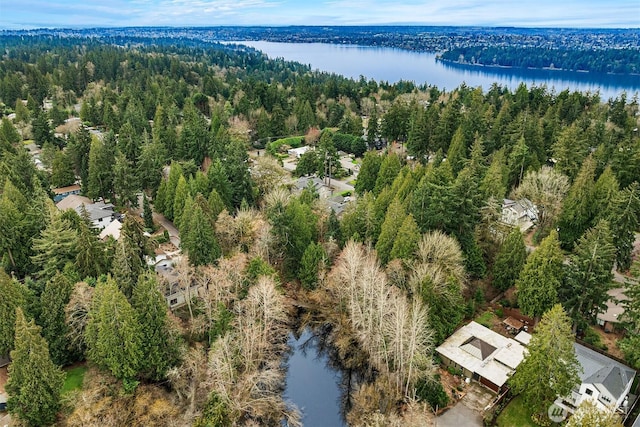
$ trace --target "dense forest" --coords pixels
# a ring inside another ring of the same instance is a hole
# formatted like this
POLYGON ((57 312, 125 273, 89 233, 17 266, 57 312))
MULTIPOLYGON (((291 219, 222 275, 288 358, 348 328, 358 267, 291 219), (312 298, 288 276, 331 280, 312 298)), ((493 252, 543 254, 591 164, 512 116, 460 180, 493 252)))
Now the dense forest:
POLYGON ((107 28, 70 30, 44 29, 25 31, 5 31, 6 35, 26 34, 35 35, 55 35, 104 38, 121 37, 129 38, 133 35, 157 39, 164 38, 196 41, 226 41, 261 40, 277 42, 349 44, 368 46, 389 47, 420 52, 430 52, 439 54, 440 58, 451 63, 538 69, 557 69, 586 72, 635 75, 640 73, 640 32, 636 29, 592 29, 485 27, 415 26, 326 26, 248 27, 226 26, 222 27, 183 28, 107 28))
POLYGON ((604 101, 598 95, 521 86, 513 92, 496 84, 486 90, 462 86, 450 92, 406 82, 391 84, 349 79, 282 60, 270 60, 255 50, 190 37, 135 35, 86 36, 70 30, 67 35, 0 35, 4 51, 0 65, 0 290, 0 355, 10 354, 8 411, 27 425, 189 425, 202 426, 299 424, 300 412, 284 402, 282 392, 288 335, 300 325, 321 328, 339 366, 359 372, 358 381, 348 384, 343 409, 349 426, 431 425, 434 411, 449 399, 439 379, 434 348, 501 291, 517 290, 502 302, 547 325, 558 319, 583 336, 604 308, 615 270, 627 275, 625 312, 619 348, 628 363, 640 368, 640 288, 633 244, 640 222, 640 149, 638 101, 625 95, 604 101), (111 202, 124 217, 119 239, 99 239, 86 210, 57 210, 52 189, 76 184, 88 199, 111 202), (300 176, 342 178, 349 173, 340 166, 341 151, 350 154, 360 170, 344 212, 336 213, 312 184, 297 192, 294 180, 300 176), (527 236, 500 220, 504 197, 529 199, 539 209, 535 232, 527 236), (165 218, 178 228, 181 257, 175 259, 170 279, 155 272, 148 262, 167 241, 158 219, 165 218), (69 365, 90 368, 80 388, 62 393, 69 365), (314 147, 300 156, 292 175, 282 167, 288 148, 301 145, 314 147), (165 288, 179 288, 186 304, 170 311, 165 288), (42 166, 37 168, 27 146, 36 146, 42 166))

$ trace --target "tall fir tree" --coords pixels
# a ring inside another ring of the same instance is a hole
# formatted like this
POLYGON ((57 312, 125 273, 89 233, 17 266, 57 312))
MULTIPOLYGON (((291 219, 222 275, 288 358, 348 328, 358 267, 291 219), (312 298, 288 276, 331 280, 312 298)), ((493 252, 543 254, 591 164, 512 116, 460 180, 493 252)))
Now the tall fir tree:
POLYGON ((554 230, 542 241, 540 245, 528 258, 516 282, 517 295, 520 308, 524 314, 538 319, 544 312, 552 308, 558 301, 558 293, 564 276, 563 265, 564 258, 559 245, 558 233, 554 230))
POLYGON ((143 356, 140 368, 142 375, 153 380, 159 380, 165 377, 168 370, 177 363, 179 354, 178 341, 171 334, 166 301, 159 289, 155 273, 149 272, 140 276, 132 297, 131 302, 139 323, 141 332, 141 347, 143 356))
POLYGON ((54 206, 49 205, 49 222, 45 229, 40 233, 40 237, 33 239, 33 247, 35 254, 32 258, 34 264, 40 268, 39 276, 45 280, 49 280, 59 271, 63 271, 66 264, 75 262, 78 251, 78 233, 69 222, 57 210, 54 206))
POLYGON ((595 162, 592 156, 588 156, 585 160, 563 203, 563 208, 559 220, 559 236, 563 248, 567 250, 571 250, 575 242, 590 226, 594 216, 594 188, 595 162))
POLYGON ((387 211, 384 222, 383 222, 380 234, 375 247, 380 261, 383 265, 389 261, 391 252, 394 246, 398 232, 402 226, 406 216, 405 208, 399 199, 395 198, 392 202, 387 211))
POLYGON ((22 310, 18 308, 16 312, 15 333, 15 348, 11 353, 12 362, 8 369, 8 380, 5 388, 9 396, 7 403, 7 409, 13 415, 28 426, 38 427, 53 424, 56 419, 57 412, 61 409, 60 396, 65 377, 64 373, 51 360, 47 343, 40 333, 40 328, 32 320, 27 322, 22 310))
POLYGON ((596 226, 586 231, 584 235, 577 241, 576 245, 565 266, 566 271, 564 283, 560 291, 560 300, 574 322, 574 330, 579 327, 582 329, 596 321, 596 316, 606 310, 606 303, 610 297, 607 292, 611 287, 613 276, 612 271, 615 259, 615 250, 610 228, 606 220, 601 220, 596 226))
POLYGON ((209 219, 198 204, 195 204, 190 212, 187 213, 188 225, 185 229, 186 232, 182 235, 181 245, 183 249, 187 254, 190 263, 195 266, 211 264, 215 262, 221 255, 221 248, 215 236, 214 230, 209 219))
POLYGON ((70 280, 61 273, 57 273, 52 279, 47 282, 40 298, 41 311, 39 317, 39 323, 42 328, 42 335, 47 341, 49 345, 49 351, 51 359, 56 365, 62 366, 72 361, 72 355, 69 349, 69 344, 67 335, 68 329, 65 319, 65 308, 69 301, 73 289, 73 285, 70 280))
POLYGON ((410 260, 415 256, 420 238, 420 232, 412 214, 407 214, 397 234, 390 255, 389 259, 397 259, 410 260))
POLYGON ((315 289, 318 283, 318 275, 321 265, 326 258, 326 254, 320 243, 311 242, 305 250, 301 259, 300 270, 298 274, 301 284, 304 289, 311 290, 315 289))
POLYGON ((501 246, 493 266, 493 284, 495 288, 501 291, 505 291, 514 285, 520 274, 525 264, 527 257, 527 252, 524 240, 520 229, 513 229, 501 246))
POLYGON ((85 330, 85 338, 87 346, 87 357, 100 368, 110 371, 116 378, 127 381, 133 381, 143 363, 142 341, 143 337, 136 313, 125 296, 118 288, 113 279, 109 277, 104 281, 99 282, 96 287, 85 330))
POLYGON ((516 393, 522 393, 526 405, 536 413, 546 415, 547 410, 557 397, 568 396, 573 388, 580 384, 579 373, 581 369, 574 350, 574 339, 571 330, 571 321, 560 304, 556 304, 544 314, 533 335, 524 359, 518 368, 515 374, 510 380, 511 385, 516 393))
POLYGON ((16 318, 16 309, 20 307, 25 307, 26 303, 25 290, 21 284, 16 280, 7 275, 1 268, 0 270, 0 291, 3 297, 0 300, 0 355, 6 356, 14 347, 15 328, 16 318))

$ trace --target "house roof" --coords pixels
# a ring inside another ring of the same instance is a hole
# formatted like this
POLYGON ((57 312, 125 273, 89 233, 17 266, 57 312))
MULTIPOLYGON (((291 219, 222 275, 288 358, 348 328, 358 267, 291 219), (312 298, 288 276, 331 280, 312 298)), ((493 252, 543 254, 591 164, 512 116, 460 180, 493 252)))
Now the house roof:
POLYGON ((528 346, 532 337, 532 335, 525 331, 521 331, 513 338, 517 341, 522 344, 526 346, 528 346))
POLYGON ((624 307, 621 303, 627 299, 623 288, 615 288, 608 290, 609 299, 606 302, 607 308, 605 312, 598 314, 597 319, 607 322, 615 323, 619 322, 619 317, 624 313, 624 307))
POLYGON ((122 222, 115 220, 108 225, 100 232, 99 237, 102 240, 110 236, 117 240, 119 239, 122 226, 122 222))
POLYGON ((75 209, 81 206, 82 204, 89 205, 93 203, 92 200, 86 197, 78 195, 70 195, 56 204, 57 208, 62 211, 69 209, 75 209))
POLYGON ((58 188, 53 189, 52 192, 57 195, 68 193, 75 191, 80 191, 81 187, 79 185, 75 184, 70 186, 58 188))
MULTIPOLYGON (((85 209, 87 212, 91 220, 94 221, 99 220, 103 218, 111 217, 114 212, 112 204, 106 204, 103 202, 97 202, 90 204, 84 204, 85 209)), ((74 209, 80 214, 81 212, 81 206, 74 209)))
POLYGON ((515 369, 523 361, 525 348, 515 340, 503 336, 475 322, 471 322, 458 330, 436 349, 437 352, 467 370, 480 375, 498 386, 502 386, 508 379, 515 369))
POLYGON ((613 397, 617 400, 622 397, 627 388, 628 384, 633 381, 636 372, 632 369, 606 356, 575 342, 574 346, 577 358, 582 368, 582 372, 580 375, 581 383, 592 384, 600 390, 604 389, 613 397))

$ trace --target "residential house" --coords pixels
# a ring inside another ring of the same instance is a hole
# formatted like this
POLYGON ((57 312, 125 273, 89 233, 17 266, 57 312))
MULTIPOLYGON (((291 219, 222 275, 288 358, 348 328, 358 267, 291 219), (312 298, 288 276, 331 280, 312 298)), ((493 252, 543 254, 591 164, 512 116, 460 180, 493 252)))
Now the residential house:
POLYGON ((94 228, 101 230, 103 229, 119 216, 113 209, 115 207, 111 204, 107 204, 101 201, 95 203, 86 197, 78 195, 71 195, 66 197, 56 204, 59 210, 63 211, 69 209, 73 209, 80 215, 84 206, 94 228))
POLYGON ((312 147, 308 146, 301 146, 303 147, 296 148, 292 148, 287 151, 288 155, 297 159, 298 159, 304 154, 308 151, 312 149, 312 147))
POLYGON ((523 232, 527 231, 537 223, 538 217, 538 208, 529 200, 525 198, 516 201, 508 199, 503 199, 502 216, 501 221, 504 223, 513 227, 518 227, 523 232))
POLYGON ((154 265, 154 269, 161 278, 163 285, 163 294, 170 309, 173 310, 178 308, 186 304, 188 299, 197 296, 200 286, 196 285, 192 285, 187 290, 181 287, 178 279, 178 275, 173 266, 174 262, 179 261, 179 256, 172 259, 166 256, 157 256, 158 262, 154 265))
POLYGON ((602 354, 575 342, 574 347, 578 361, 582 369, 580 376, 581 384, 571 392, 571 396, 557 399, 555 404, 573 413, 583 400, 592 399, 601 410, 614 410, 625 415, 630 406, 629 401, 629 395, 636 373, 633 369, 602 354))
POLYGON ((102 230, 99 235, 99 238, 104 241, 110 237, 117 241, 120 236, 122 226, 122 222, 117 219, 115 219, 102 230))
POLYGON ((53 189, 52 191, 55 195, 53 200, 56 203, 60 201, 66 197, 70 195, 75 195, 80 194, 81 188, 79 185, 75 184, 75 185, 53 189))
MULTIPOLYGON (((505 337, 473 321, 454 332, 441 346, 435 349, 442 361, 443 365, 461 370, 466 377, 479 382, 495 392, 499 392, 524 358, 525 346, 513 339, 505 337)), ((528 341, 524 336, 529 334, 521 331, 519 335, 522 340, 528 341)))
POLYGON ((623 304, 627 299, 623 288, 616 288, 608 290, 609 299, 606 302, 607 310, 597 315, 597 323, 603 328, 605 332, 612 332, 620 321, 620 318, 624 311, 624 307, 623 304))
POLYGON ((316 176, 303 176, 298 179, 295 183, 297 193, 301 193, 305 188, 310 185, 316 190, 320 198, 324 199, 331 197, 332 192, 330 188, 326 185, 324 181, 316 176))

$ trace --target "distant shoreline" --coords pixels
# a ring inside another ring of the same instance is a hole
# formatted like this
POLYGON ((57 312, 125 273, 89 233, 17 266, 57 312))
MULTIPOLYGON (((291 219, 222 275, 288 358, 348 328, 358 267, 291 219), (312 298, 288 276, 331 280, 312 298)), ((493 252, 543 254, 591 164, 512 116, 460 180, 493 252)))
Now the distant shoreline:
POLYGON ((578 70, 550 67, 521 67, 496 64, 489 64, 465 62, 444 59, 439 56, 436 56, 436 61, 457 66, 464 66, 495 69, 528 70, 553 71, 573 73, 596 74, 603 74, 615 76, 640 76, 640 73, 614 73, 610 72, 604 73, 595 72, 588 70, 578 70))

